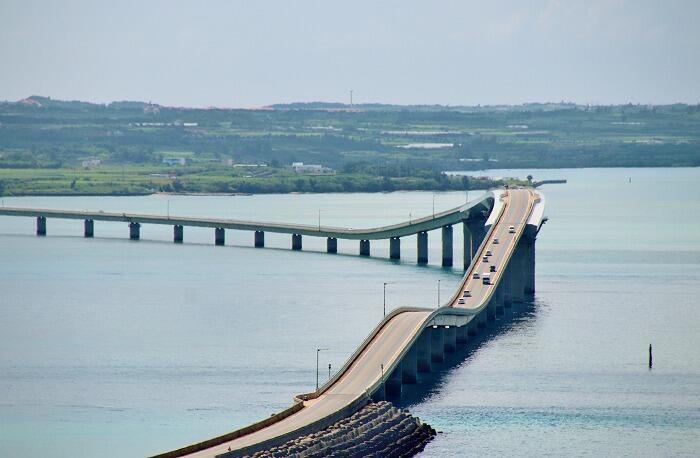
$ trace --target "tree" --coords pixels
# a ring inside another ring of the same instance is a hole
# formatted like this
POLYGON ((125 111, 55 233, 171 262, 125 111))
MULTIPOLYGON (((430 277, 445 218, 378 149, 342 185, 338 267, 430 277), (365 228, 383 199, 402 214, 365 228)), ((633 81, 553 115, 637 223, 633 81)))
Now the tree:
POLYGON ((531 183, 533 179, 533 176, 531 175, 529 175, 526 177, 528 181, 529 182, 531 183))

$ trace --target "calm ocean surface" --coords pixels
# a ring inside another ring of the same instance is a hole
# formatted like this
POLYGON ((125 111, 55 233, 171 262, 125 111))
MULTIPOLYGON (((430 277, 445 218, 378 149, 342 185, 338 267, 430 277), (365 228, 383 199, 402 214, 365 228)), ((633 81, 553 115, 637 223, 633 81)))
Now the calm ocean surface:
MULTIPOLYGON (((293 395, 314 389, 316 347, 331 348, 321 354, 321 380, 328 378, 328 364, 337 369, 382 316, 382 283, 386 281, 388 308, 408 305, 435 306, 439 279, 444 300, 460 280, 461 270, 440 268, 439 232, 429 233, 430 265, 415 266, 415 237, 402 238, 402 262, 388 261, 388 243, 372 243, 372 259, 359 258, 357 242, 339 241, 339 255, 325 255, 325 239, 304 238, 304 253, 290 252, 290 236, 266 234, 266 249, 252 249, 253 233, 226 231, 226 247, 213 247, 213 230, 185 228, 185 244, 173 245, 171 227, 142 225, 140 242, 129 241, 126 223, 95 223, 95 239, 82 239, 82 221, 48 220, 48 237, 35 237, 35 219, 0 216, 0 457, 143 456, 175 448, 241 427, 289 406, 293 395)), ((489 171, 490 175, 569 179, 569 184, 544 186, 549 218, 537 241, 537 291, 534 303, 516 308, 512 317, 450 362, 430 383, 420 384, 405 405, 441 432, 422 456, 565 456, 699 456, 700 446, 700 168, 489 171), (654 345, 654 369, 647 368, 648 344, 654 345)), ((433 193, 401 193, 203 197, 188 196, 3 198, 2 205, 157 213, 175 215, 224 217, 319 224, 336 226, 369 227, 429 215, 433 210, 433 193)), ((436 211, 464 203, 464 192, 436 193, 436 211)), ((461 246, 461 230, 455 230, 455 247, 461 246)), ((455 250, 455 267, 461 266, 461 251, 455 250)))

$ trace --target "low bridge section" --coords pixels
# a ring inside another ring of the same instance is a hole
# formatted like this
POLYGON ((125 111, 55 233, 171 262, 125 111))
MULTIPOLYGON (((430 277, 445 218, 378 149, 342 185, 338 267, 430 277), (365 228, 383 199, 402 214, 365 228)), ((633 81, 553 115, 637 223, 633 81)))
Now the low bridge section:
POLYGON ((141 224, 173 225, 173 242, 184 243, 184 227, 206 227, 214 229, 214 244, 225 245, 226 230, 252 231, 254 247, 265 247, 265 232, 291 234, 291 250, 302 250, 304 236, 323 237, 327 239, 327 253, 337 253, 337 239, 359 240, 359 255, 368 257, 371 252, 371 240, 389 239, 390 259, 401 259, 401 237, 417 235, 417 263, 422 264, 428 263, 428 231, 440 229, 442 236, 442 265, 448 267, 453 265, 453 226, 462 223, 464 235, 464 269, 468 267, 476 250, 484 236, 484 224, 496 201, 494 193, 490 191, 477 199, 455 208, 429 216, 394 225, 364 229, 353 229, 297 224, 271 223, 226 219, 178 217, 138 214, 27 208, 0 207, 0 215, 26 217, 36 217, 36 235, 47 236, 47 218, 84 220, 84 236, 89 238, 95 235, 95 221, 127 222, 130 240, 139 240, 141 224))

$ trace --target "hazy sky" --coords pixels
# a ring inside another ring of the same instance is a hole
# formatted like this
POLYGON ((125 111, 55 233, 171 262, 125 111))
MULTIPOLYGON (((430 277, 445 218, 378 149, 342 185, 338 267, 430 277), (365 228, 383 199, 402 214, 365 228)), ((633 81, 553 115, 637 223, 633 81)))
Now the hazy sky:
POLYGON ((17 100, 33 94, 92 101, 141 100, 170 105, 193 106, 251 107, 290 101, 347 101, 352 88, 356 102, 467 104, 491 104, 565 100, 583 103, 638 103, 700 102, 700 0, 625 0, 381 1, 176 1, 68 1, 0 0, 0 99, 17 100))

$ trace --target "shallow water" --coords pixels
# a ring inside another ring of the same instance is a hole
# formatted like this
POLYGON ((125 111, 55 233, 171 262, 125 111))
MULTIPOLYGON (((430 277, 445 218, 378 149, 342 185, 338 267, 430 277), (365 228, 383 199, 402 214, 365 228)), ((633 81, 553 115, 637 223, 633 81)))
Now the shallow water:
MULTIPOLYGON (((402 262, 388 261, 388 243, 372 243, 372 259, 357 257, 357 242, 339 241, 340 255, 326 255, 324 239, 304 238, 304 253, 290 252, 290 236, 266 234, 266 249, 252 249, 252 233, 227 230, 227 247, 214 247, 212 230, 185 228, 185 245, 173 245, 171 227, 142 226, 142 241, 128 241, 126 224, 95 222, 95 240, 82 239, 82 221, 48 220, 48 237, 34 237, 34 219, 0 217, 0 456, 140 456, 174 448, 240 427, 290 405, 292 395, 314 389, 316 347, 331 348, 321 354, 321 381, 339 367, 382 316, 382 283, 388 280, 387 306, 436 305, 438 279, 445 299, 460 279, 460 269, 440 269, 439 231, 430 232, 430 266, 415 266, 415 237, 402 238, 402 262)), ((535 304, 516 309, 512 319, 453 362, 429 384, 419 385, 419 401, 409 404, 412 411, 443 432, 425 451, 424 456, 487 455, 698 455, 700 433, 700 314, 696 305, 700 289, 700 169, 585 169, 490 172, 496 174, 569 179, 569 184, 545 186, 548 221, 537 242, 537 291, 535 304), (654 369, 647 369, 647 346, 654 343, 654 369)), ((209 197, 165 196, 98 198, 3 198, 3 205, 152 213, 225 217, 318 224, 337 226, 370 227, 432 213, 433 193, 409 193, 209 197)), ((435 196, 436 211, 462 204, 465 193, 440 193, 435 196)), ((461 230, 455 229, 455 247, 461 246, 461 230)), ((461 265, 459 250, 455 251, 455 265, 461 265)))

